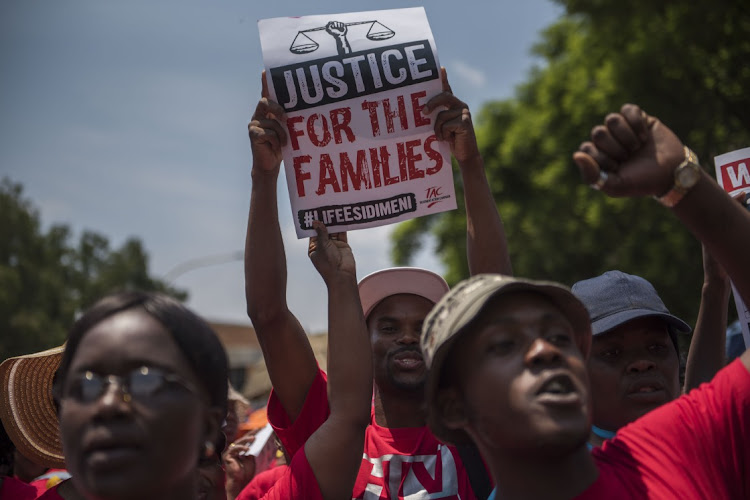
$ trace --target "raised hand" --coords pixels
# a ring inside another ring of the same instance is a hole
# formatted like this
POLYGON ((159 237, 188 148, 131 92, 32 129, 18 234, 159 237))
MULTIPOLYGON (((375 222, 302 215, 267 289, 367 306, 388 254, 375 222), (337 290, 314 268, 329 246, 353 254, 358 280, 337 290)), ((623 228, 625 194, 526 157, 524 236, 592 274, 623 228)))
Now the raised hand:
POLYGON ((441 68, 442 92, 431 98, 425 105, 423 113, 428 114, 437 108, 442 106, 448 109, 439 112, 435 120, 434 129, 437 140, 446 140, 450 144, 451 152, 460 165, 481 159, 475 136, 471 115, 468 105, 453 95, 447 76, 446 68, 441 68))
POLYGON ((342 22, 336 21, 332 21, 326 24, 326 32, 333 36, 338 37, 342 37, 346 36, 348 29, 346 25, 342 22))
POLYGON ((619 113, 612 113, 607 116, 603 125, 596 125, 591 132, 591 141, 584 142, 573 156, 585 182, 611 196, 616 197, 653 195, 658 196, 664 195, 674 184, 673 172, 685 158, 683 144, 672 131, 656 118, 648 115, 636 105, 624 104, 619 113))
POLYGON ((253 168, 258 167, 261 171, 277 173, 282 160, 281 148, 287 143, 287 136, 285 128, 281 122, 286 122, 286 115, 282 107, 277 103, 269 99, 269 93, 264 70, 262 76, 262 96, 248 125, 248 130, 253 156, 253 168))
POLYGON ((323 223, 319 221, 313 221, 313 227, 318 235, 310 238, 308 250, 308 255, 316 268, 326 283, 329 283, 336 273, 344 273, 353 277, 356 281, 356 267, 354 257, 351 249, 348 244, 346 233, 336 233, 329 235, 327 229, 323 223))

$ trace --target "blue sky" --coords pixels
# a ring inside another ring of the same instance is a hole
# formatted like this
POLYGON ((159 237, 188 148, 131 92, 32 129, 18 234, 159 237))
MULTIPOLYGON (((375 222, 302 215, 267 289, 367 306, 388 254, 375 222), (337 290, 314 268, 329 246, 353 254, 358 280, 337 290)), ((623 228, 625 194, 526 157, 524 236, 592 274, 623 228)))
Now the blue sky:
MULTIPOLYGON (((180 264, 203 257, 228 254, 243 249, 249 199, 251 159, 246 127, 260 92, 261 54, 256 20, 266 18, 425 6, 442 64, 447 68, 452 88, 477 113, 485 101, 510 97, 534 63, 529 48, 539 39, 539 31, 554 21, 563 9, 547 0, 496 0, 452 2, 377 1, 260 2, 231 0, 87 1, 42 2, 35 0, 5 0, 0 3, 0 174, 24 185, 25 191, 40 211, 45 228, 54 223, 70 224, 78 236, 85 228, 105 235, 116 248, 132 235, 141 239, 150 256, 150 273, 161 277, 180 264)), ((190 291, 188 305, 210 320, 246 323, 242 262, 236 261, 196 269, 176 277, 174 284, 190 291)), ((310 333, 326 329, 325 287, 306 257, 306 240, 295 239, 285 183, 280 175, 280 208, 289 268, 289 305, 310 333)), ((392 226, 349 233, 360 277, 389 265, 389 236, 392 226)), ((412 264, 441 272, 440 264, 427 247, 412 264)))

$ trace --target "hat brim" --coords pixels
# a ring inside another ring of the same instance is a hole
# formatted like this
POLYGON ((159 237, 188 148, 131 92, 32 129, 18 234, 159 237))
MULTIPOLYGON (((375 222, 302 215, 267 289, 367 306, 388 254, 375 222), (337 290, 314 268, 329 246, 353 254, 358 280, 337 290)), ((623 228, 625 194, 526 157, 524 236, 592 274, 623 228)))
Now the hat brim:
POLYGON ((660 319, 667 323, 671 330, 680 333, 688 334, 692 331, 691 327, 686 323, 677 317, 671 314, 658 312, 650 309, 631 309, 618 312, 592 321, 592 334, 595 336, 606 333, 623 324, 638 318, 653 317, 660 319))
POLYGON ((454 344, 468 332, 468 327, 483 311, 491 299, 503 295, 522 292, 531 292, 540 294, 551 300, 565 315, 571 323, 576 337, 577 344, 584 358, 588 357, 591 344, 591 330, 589 314, 582 302, 573 295, 568 288, 553 282, 528 280, 519 278, 505 277, 505 281, 474 296, 471 302, 452 323, 451 329, 455 332, 436 350, 431 363, 426 388, 426 399, 428 407, 428 424, 435 436, 447 443, 455 445, 469 444, 471 440, 467 433, 460 429, 450 429, 443 424, 439 416, 437 394, 445 360, 451 351, 454 344))
POLYGON ((7 433, 19 452, 34 462, 52 468, 65 468, 65 464, 59 430, 59 424, 56 410, 52 395, 52 388, 54 375, 60 364, 64 347, 60 346, 46 351, 7 359, 0 366, 0 380, 2 384, 0 399, 0 417, 7 433))
POLYGON ((365 319, 379 302, 390 296, 400 294, 410 294, 420 296, 436 304, 449 290, 449 286, 441 276, 429 270, 413 267, 396 267, 374 272, 364 277, 358 284, 360 298, 365 319))

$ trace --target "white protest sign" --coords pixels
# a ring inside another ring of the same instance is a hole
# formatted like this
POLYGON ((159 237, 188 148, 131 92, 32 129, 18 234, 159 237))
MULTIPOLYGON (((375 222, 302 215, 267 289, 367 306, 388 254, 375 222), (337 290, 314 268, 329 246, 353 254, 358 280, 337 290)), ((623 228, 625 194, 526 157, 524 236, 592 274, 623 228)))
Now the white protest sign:
MULTIPOLYGON (((750 193, 750 148, 745 148, 714 157, 715 159, 716 179, 720 186, 732 196, 741 193, 750 193)), ((744 342, 746 347, 750 347, 750 311, 733 285, 733 295, 737 309, 739 321, 741 326, 744 342)))
POLYGON ((439 109, 429 116, 421 114, 425 103, 442 90, 437 52, 424 9, 416 8, 261 20, 258 24, 270 97, 286 109, 288 141, 282 152, 297 238, 313 236, 312 220, 320 220, 333 232, 375 227, 456 208, 449 146, 434 136, 434 118, 439 109))

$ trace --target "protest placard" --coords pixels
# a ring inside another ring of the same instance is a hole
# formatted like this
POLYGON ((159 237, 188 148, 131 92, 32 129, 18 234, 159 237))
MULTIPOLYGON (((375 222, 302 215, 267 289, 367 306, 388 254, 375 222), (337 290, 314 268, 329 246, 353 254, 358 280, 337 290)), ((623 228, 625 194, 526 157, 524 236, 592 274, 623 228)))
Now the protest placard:
POLYGON ((436 111, 431 115, 421 113, 425 103, 442 89, 437 52, 424 8, 415 8, 260 20, 258 25, 270 96, 286 110, 288 142, 283 149, 283 159, 296 232, 299 238, 315 235, 312 220, 321 220, 332 233, 383 225, 456 208, 449 146, 435 137, 433 128, 436 111))
MULTIPOLYGON (((731 195, 734 196, 740 193, 750 193, 750 148, 745 148, 720 155, 715 157, 716 178, 721 187, 731 195)), ((737 309, 738 317, 742 330, 744 342, 746 347, 750 347, 750 311, 733 285, 732 286, 734 299, 737 309)))

